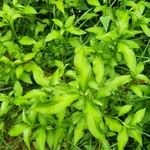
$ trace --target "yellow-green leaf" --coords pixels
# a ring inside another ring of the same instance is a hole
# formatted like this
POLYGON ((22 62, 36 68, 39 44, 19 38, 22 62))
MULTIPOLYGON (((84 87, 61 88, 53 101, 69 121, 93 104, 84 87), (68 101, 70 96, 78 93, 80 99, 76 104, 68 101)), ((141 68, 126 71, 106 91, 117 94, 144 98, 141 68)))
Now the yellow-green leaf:
POLYGON ((74 144, 75 144, 82 138, 84 134, 85 125, 85 121, 82 117, 82 120, 80 120, 76 127, 74 131, 74 144))
POLYGON ((146 109, 144 108, 139 110, 133 115, 131 122, 130 123, 131 125, 135 125, 141 122, 144 117, 146 109))
POLYGON ((101 16, 100 19, 103 25, 106 32, 107 32, 109 25, 110 21, 110 17, 108 16, 101 16))
POLYGON ((56 3, 56 7, 63 13, 65 13, 64 8, 63 0, 57 0, 56 3))
POLYGON ((103 128, 104 130, 104 125, 100 111, 90 102, 88 102, 87 101, 85 110, 86 116, 86 122, 89 130, 92 134, 93 136, 102 141, 105 141, 105 136, 102 130, 103 128))
POLYGON ((79 75, 78 78, 79 85, 83 92, 84 91, 85 91, 87 87, 88 83, 91 73, 91 66, 86 55, 84 51, 85 50, 81 48, 77 48, 79 49, 76 49, 76 53, 74 59, 74 64, 78 74, 79 75))
POLYGON ((28 127, 24 129, 23 134, 23 139, 28 149, 28 150, 32 149, 30 147, 30 141, 31 131, 31 127, 28 127))
POLYGON ((23 133, 23 132, 26 127, 26 125, 21 123, 22 124, 18 124, 12 127, 9 132, 8 134, 11 136, 18 136, 23 133))
POLYGON ((26 83, 31 84, 32 84, 32 81, 29 74, 25 72, 24 71, 20 77, 20 79, 26 83))
POLYGON ((29 14, 30 15, 37 14, 36 9, 35 11, 34 7, 29 6, 25 6, 23 10, 23 13, 28 15, 29 14))
POLYGON ((74 18, 75 20, 75 15, 71 15, 73 16, 69 16, 65 23, 65 28, 67 28, 71 26, 73 26, 74 18))
POLYGON ((30 53, 29 53, 24 56, 23 62, 26 62, 30 60, 35 57, 36 53, 32 53, 34 52, 30 53))
POLYGON ((143 95, 143 93, 141 89, 140 85, 131 85, 130 87, 131 89, 137 96, 142 97, 143 95))
POLYGON ((20 77, 23 73, 23 67, 21 65, 17 67, 16 70, 16 76, 19 80, 20 77))
POLYGON ((55 138, 54 134, 54 130, 52 129, 48 131, 47 134, 47 139, 46 137, 47 143, 49 148, 52 149, 54 144, 54 136, 55 138))
POLYGON ((23 45, 32 45, 36 43, 36 41, 30 37, 28 36, 23 36, 19 41, 20 44, 23 45))
POLYGON ((99 83, 102 81, 104 74, 104 64, 102 59, 101 56, 96 55, 93 59, 93 70, 96 78, 96 82, 99 83))
POLYGON ((71 33, 75 35, 82 35, 86 33, 86 32, 76 27, 70 26, 72 27, 68 27, 66 30, 71 33))
POLYGON ((41 126, 41 128, 37 129, 36 134, 36 142, 38 149, 39 150, 45 150, 46 134, 45 129, 44 130, 41 126))
POLYGON ((4 122, 2 121, 0 121, 0 130, 2 130, 4 126, 4 122))
POLYGON ((56 30, 54 30, 48 34, 45 38, 45 42, 47 42, 51 41, 55 39, 58 39, 60 36, 60 32, 56 30))
POLYGON ((21 83, 18 81, 16 81, 14 85, 14 92, 15 96, 21 96, 23 92, 23 89, 21 83))
POLYGON ((134 75, 138 75, 138 74, 142 73, 142 72, 144 69, 144 63, 140 62, 141 63, 138 63, 134 71, 134 75))
POLYGON ((129 136, 131 137, 140 144, 141 147, 142 145, 142 136, 141 132, 136 129, 130 129, 129 132, 129 136))
POLYGON ((53 140, 54 144, 53 142, 54 145, 54 149, 56 149, 60 140, 61 140, 63 135, 63 130, 64 132, 63 128, 56 128, 54 135, 54 142, 53 140))
POLYGON ((126 64, 129 68, 131 71, 135 71, 134 70, 136 66, 136 57, 134 52, 127 44, 123 42, 119 42, 118 44, 118 48, 119 52, 121 52, 123 54, 126 64))
POLYGON ((123 31, 124 33, 124 30, 128 29, 129 23, 129 19, 130 19, 128 11, 124 11, 123 9, 117 9, 116 14, 118 21, 116 23, 118 28, 116 29, 120 30, 118 31, 122 33, 123 31))
POLYGON ((145 83, 146 83, 150 84, 150 80, 146 75, 142 74, 139 74, 135 76, 135 78, 141 80, 145 83))
POLYGON ((96 6, 100 6, 100 4, 99 0, 87 0, 87 2, 91 5, 96 6))
POLYGON ((124 148, 126 145, 128 141, 128 136, 127 129, 124 125, 121 130, 118 134, 117 138, 118 146, 118 150, 124 150, 124 148))
POLYGON ((63 25, 62 21, 61 21, 58 19, 52 19, 52 20, 54 23, 55 24, 61 28, 63 27, 63 25))
POLYGON ((49 114, 54 114, 59 113, 67 108, 71 103, 77 99, 78 99, 78 95, 76 94, 62 94, 64 95, 59 95, 55 97, 54 98, 52 103, 49 103, 45 105, 41 106, 37 106, 34 110, 37 112, 49 114))
POLYGON ((147 28, 149 27, 145 24, 142 24, 141 27, 143 31, 145 34, 146 35, 149 37, 150 37, 150 28, 147 28))
POLYGON ((41 85, 42 86, 48 86, 49 83, 47 78, 45 76, 44 78, 44 74, 42 70, 43 69, 38 68, 40 69, 34 69, 33 67, 33 77, 37 84, 41 85))
POLYGON ((18 0, 13 0, 13 5, 16 6, 14 5, 18 4, 18 0))
POLYGON ((129 75, 122 75, 118 76, 109 80, 108 79, 105 83, 105 85, 110 91, 114 91, 119 87, 131 81, 131 76, 129 75))
POLYGON ((1 103, 0 112, 0 116, 1 116, 6 113, 8 112, 9 108, 9 102, 10 101, 6 100, 1 103))
POLYGON ((122 128, 122 124, 116 119, 111 118, 109 117, 105 117, 105 121, 107 126, 108 126, 110 130, 116 132, 120 132, 120 131, 122 128))
POLYGON ((123 105, 125 106, 121 106, 118 113, 118 116, 122 116, 130 111, 132 107, 132 105, 123 105))

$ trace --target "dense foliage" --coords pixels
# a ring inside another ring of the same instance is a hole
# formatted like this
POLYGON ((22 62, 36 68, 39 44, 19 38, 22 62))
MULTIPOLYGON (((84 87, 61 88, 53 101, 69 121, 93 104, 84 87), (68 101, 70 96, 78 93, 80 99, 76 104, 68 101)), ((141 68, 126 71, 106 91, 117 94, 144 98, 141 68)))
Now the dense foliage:
POLYGON ((142 0, 4 0, 0 2, 0 149, 15 150, 26 149, 49 150, 76 150, 80 149, 87 150, 121 150, 125 149, 142 150, 150 149, 150 99, 150 66, 150 30, 149 26, 150 18, 150 2, 142 0))

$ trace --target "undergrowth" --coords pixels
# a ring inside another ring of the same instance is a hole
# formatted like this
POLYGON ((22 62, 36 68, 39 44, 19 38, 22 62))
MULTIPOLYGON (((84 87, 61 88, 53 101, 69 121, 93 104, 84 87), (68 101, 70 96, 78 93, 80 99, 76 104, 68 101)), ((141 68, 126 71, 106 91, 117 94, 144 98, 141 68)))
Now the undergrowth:
POLYGON ((0 150, 6 150, 34 149, 41 150, 85 150, 121 150, 125 149, 142 150, 150 149, 150 101, 150 73, 149 69, 150 61, 150 30, 149 26, 150 18, 150 1, 142 0, 59 0, 4 0, 0 2, 0 150))

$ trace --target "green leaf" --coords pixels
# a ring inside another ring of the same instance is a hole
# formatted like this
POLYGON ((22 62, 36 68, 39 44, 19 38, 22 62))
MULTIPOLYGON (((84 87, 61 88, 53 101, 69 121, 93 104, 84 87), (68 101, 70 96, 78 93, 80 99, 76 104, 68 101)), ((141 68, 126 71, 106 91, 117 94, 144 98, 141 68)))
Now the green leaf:
POLYGON ((23 139, 28 149, 28 150, 32 149, 30 147, 30 141, 31 131, 31 127, 28 127, 24 129, 23 134, 23 139))
POLYGON ((62 20, 61 22, 59 19, 58 19, 52 19, 52 21, 53 21, 55 25, 59 26, 61 29, 63 26, 62 20))
POLYGON ((10 101, 6 100, 1 103, 0 112, 0 116, 1 116, 6 113, 8 112, 9 108, 9 102, 10 101))
POLYGON ((68 27, 66 30, 71 33, 75 35, 82 35, 86 33, 86 32, 76 27, 70 26, 72 27, 68 27))
POLYGON ((6 26, 7 26, 7 24, 3 22, 0 22, 0 28, 6 26))
POLYGON ((116 22, 117 26, 117 30, 118 29, 120 33, 124 32, 124 30, 128 29, 129 23, 129 17, 130 19, 128 11, 126 11, 122 9, 118 9, 116 12, 116 17, 117 15, 118 21, 116 22))
POLYGON ((59 95, 54 97, 53 102, 47 104, 42 106, 38 106, 34 108, 36 109, 33 109, 37 112, 43 113, 46 114, 54 114, 59 113, 64 110, 73 102, 77 99, 78 99, 78 95, 76 94, 65 94, 61 95, 59 97, 59 95))
POLYGON ((148 28, 148 26, 144 24, 142 24, 141 27, 143 31, 145 34, 146 35, 149 37, 150 37, 150 28, 148 28))
POLYGON ((98 34, 102 36, 103 35, 105 34, 105 30, 101 27, 93 26, 94 27, 87 28, 86 31, 91 33, 95 33, 97 36, 98 34))
POLYGON ((56 149, 58 145, 58 144, 60 141, 61 139, 62 141, 63 134, 63 130, 64 132, 63 128, 56 128, 54 135, 54 142, 53 140, 54 144, 54 149, 56 149))
POLYGON ((24 81, 25 83, 32 84, 32 81, 29 74, 25 72, 24 71, 20 77, 20 80, 24 81))
POLYGON ((65 13, 64 8, 63 0, 57 0, 56 3, 55 3, 57 8, 63 13, 65 13))
POLYGON ((45 150, 46 134, 45 129, 43 129, 42 127, 36 130, 36 141, 38 149, 39 150, 45 150))
POLYGON ((106 32, 107 32, 110 22, 110 17, 108 16, 103 16, 101 17, 100 18, 100 19, 103 25, 106 32))
POLYGON ((135 79, 141 80, 145 83, 150 84, 150 80, 146 75, 142 74, 139 74, 135 76, 135 79))
POLYGON ((49 78, 51 84, 55 85, 59 83, 60 79, 61 76, 60 71, 58 68, 49 78))
POLYGON ((44 76, 43 70, 39 67, 37 65, 37 68, 33 68, 33 77, 37 84, 41 85, 42 86, 48 86, 49 84, 48 79, 45 77, 44 76))
POLYGON ((131 89, 137 96, 142 97, 143 95, 141 88, 139 85, 131 85, 130 87, 131 89))
POLYGON ((145 108, 138 110, 133 116, 131 122, 130 123, 131 125, 135 125, 141 122, 144 117, 146 109, 147 108, 145 108))
MULTIPOLYGON (((35 29, 35 35, 34 33, 35 37, 35 38, 40 34, 38 33, 43 33, 46 26, 46 24, 43 24, 39 22, 37 22, 35 29)), ((35 44, 38 46, 34 46, 33 51, 38 51, 37 48, 38 47, 42 46, 41 45, 41 42, 43 39, 39 41, 35 44)))
POLYGON ((80 99, 80 100, 74 103, 73 104, 72 106, 78 110, 83 110, 84 108, 85 103, 84 99, 80 99))
POLYGON ((104 74, 104 64, 102 59, 101 56, 97 55, 93 58, 93 70, 96 78, 96 82, 99 83, 102 81, 104 74))
POLYGON ((21 65, 17 67, 16 70, 16 76, 18 80, 20 77, 23 73, 23 67, 21 65))
MULTIPOLYGON (((23 108, 22 115, 22 119, 24 123, 30 124, 27 118, 26 110, 24 109, 23 108)), ((21 99, 22 99, 22 98, 21 97, 21 99)))
POLYGON ((81 48, 77 48, 79 49, 76 49, 76 53, 74 57, 74 64, 76 69, 79 76, 78 80, 80 88, 84 91, 85 91, 88 85, 88 82, 90 78, 91 71, 91 67, 87 57, 84 51, 85 50, 81 48))
POLYGON ((131 137, 140 144, 141 147, 142 145, 143 142, 142 141, 142 134, 140 133, 141 132, 136 129, 130 129, 129 132, 129 136, 131 137))
POLYGON ((102 130, 104 127, 104 126, 101 114, 99 110, 98 111, 97 107, 93 107, 95 106, 90 102, 87 101, 85 110, 86 118, 86 122, 89 130, 92 134, 95 137, 102 141, 105 141, 105 136, 102 130), (100 127, 101 125, 101 129, 100 127))
POLYGON ((130 111, 132 107, 132 105, 123 105, 125 106, 121 106, 120 110, 119 108, 118 116, 122 116, 130 111))
POLYGON ((127 128, 124 126, 123 126, 117 137, 118 146, 118 150, 124 150, 124 148, 126 145, 128 141, 128 137, 127 128))
POLYGON ((145 6, 148 8, 150 8, 150 2, 141 1, 144 5, 145 6))
POLYGON ((116 119, 111 118, 109 117, 105 117, 105 121, 107 126, 108 126, 110 130, 116 132, 120 132, 120 131, 122 128, 122 124, 116 119))
POLYGON ((100 6, 100 4, 98 0, 87 0, 87 2, 91 5, 96 6, 100 6))
POLYGON ((139 62, 136 67, 134 71, 134 75, 138 75, 138 74, 142 73, 142 72, 144 69, 144 63, 143 62, 139 62))
POLYGON ((23 10, 23 13, 28 15, 29 13, 29 15, 36 14, 37 14, 36 9, 35 11, 34 7, 29 6, 25 6, 23 10))
POLYGON ((2 130, 4 126, 4 122, 0 121, 0 130, 2 130))
POLYGON ((23 89, 21 83, 18 81, 16 81, 14 85, 14 93, 16 97, 19 96, 21 96, 23 92, 23 89))
POLYGON ((29 114, 28 119, 32 125, 35 124, 36 119, 37 117, 37 113, 34 111, 29 111, 30 113, 29 112, 30 116, 29 114))
POLYGON ((32 45, 36 43, 36 41, 30 37, 28 36, 25 36, 21 37, 21 39, 19 41, 20 44, 23 45, 32 45))
POLYGON ((12 127, 9 132, 8 134, 11 136, 18 136, 23 133, 23 132, 26 127, 26 125, 21 123, 22 124, 18 124, 12 127))
POLYGON ((52 32, 48 34, 45 38, 45 42, 48 42, 53 40, 56 39, 60 38, 60 32, 56 30, 53 30, 52 32))
POLYGON ((78 144, 76 143, 82 138, 84 134, 85 124, 85 120, 83 119, 81 120, 80 120, 78 124, 77 124, 75 129, 74 132, 74 144, 78 144))
POLYGON ((37 99, 38 97, 38 100, 43 99, 41 98, 46 99, 47 98, 47 94, 39 89, 34 89, 29 91, 23 96, 25 99, 29 99, 36 98, 37 99))
POLYGON ((46 119, 44 115, 43 114, 39 114, 38 117, 39 122, 41 126, 46 127, 46 119))
POLYGON ((50 149, 53 149, 54 141, 54 129, 53 131, 52 129, 48 131, 46 141, 47 139, 47 143, 50 149))
POLYGON ((13 4, 15 7, 18 3, 18 0, 13 0, 13 4))
POLYGON ((119 52, 121 52, 123 54, 126 64, 129 68, 131 71, 135 71, 134 70, 136 66, 136 57, 134 52, 127 44, 123 42, 119 42, 118 44, 118 48, 119 52))
POLYGON ((1 105, 0 110, 0 116, 1 116, 8 112, 9 108, 9 101, 8 97, 4 94, 0 94, 0 101, 1 105))
POLYGON ((23 62, 26 62, 30 60, 35 57, 36 53, 32 53, 34 52, 30 53, 29 53, 24 56, 23 62))
POLYGON ((64 120, 66 113, 65 115, 65 111, 63 111, 57 114, 58 122, 58 126, 61 127, 62 123, 64 120))
POLYGON ((73 26, 74 21, 75 17, 75 15, 71 15, 73 16, 69 16, 65 23, 65 28, 67 28, 71 26, 73 26))
POLYGON ((13 104, 17 105, 18 106, 25 105, 23 104, 28 104, 29 103, 28 100, 22 97, 16 97, 14 100, 13 104))
POLYGON ((107 80, 105 83, 106 88, 110 91, 114 91, 119 87, 131 81, 131 76, 129 75, 122 75, 118 76, 114 78, 107 80))
POLYGON ((94 13, 87 13, 81 17, 80 20, 88 20, 98 16, 98 14, 94 13))
POLYGON ((135 49, 140 48, 138 44, 136 44, 138 43, 132 40, 123 40, 127 43, 125 44, 128 44, 130 48, 137 48, 135 49))

